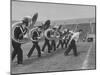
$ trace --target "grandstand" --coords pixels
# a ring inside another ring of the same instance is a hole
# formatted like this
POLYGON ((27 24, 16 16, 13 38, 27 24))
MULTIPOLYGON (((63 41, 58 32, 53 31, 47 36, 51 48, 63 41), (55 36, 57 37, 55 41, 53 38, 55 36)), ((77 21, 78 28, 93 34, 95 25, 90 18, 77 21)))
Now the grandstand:
POLYGON ((83 31, 83 34, 80 35, 80 40, 84 40, 83 41, 87 39, 87 36, 91 36, 90 35, 94 37, 96 32, 95 31, 96 26, 95 19, 96 18, 83 18, 79 19, 75 19, 63 21, 55 21, 55 24, 58 25, 63 25, 63 28, 69 28, 67 29, 71 30, 75 31, 73 30, 78 31, 80 29, 84 30, 83 31))
MULTIPOLYGON (((52 26, 59 25, 63 25, 63 28, 66 28, 70 30, 74 30, 79 31, 77 30, 82 29, 83 30, 83 34, 80 35, 80 40, 82 41, 86 41, 88 36, 91 36, 95 38, 95 35, 96 31, 95 33, 96 29, 95 31, 96 25, 95 18, 79 18, 81 19, 76 19, 62 20, 58 20, 52 21, 51 19, 51 24, 52 26)), ((35 26, 39 26, 42 25, 43 22, 37 21, 39 22, 36 22, 35 26)), ((18 21, 12 21, 12 24, 16 22, 18 21)))

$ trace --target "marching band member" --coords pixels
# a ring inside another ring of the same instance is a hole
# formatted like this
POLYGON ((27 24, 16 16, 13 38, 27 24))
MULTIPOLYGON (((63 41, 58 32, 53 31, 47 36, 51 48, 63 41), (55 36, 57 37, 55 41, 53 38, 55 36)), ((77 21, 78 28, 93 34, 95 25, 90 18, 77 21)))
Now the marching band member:
POLYGON ((63 47, 63 40, 60 39, 57 45, 57 48, 59 48, 60 44, 62 49, 63 47))
MULTIPOLYGON (((59 41, 57 45, 57 49, 61 44, 61 48, 63 48, 63 39, 59 39, 59 41)), ((60 31, 60 36, 62 36, 63 32, 60 31)))
POLYGON ((71 36, 70 34, 71 37, 69 41, 67 49, 64 54, 66 55, 64 56, 67 56, 69 52, 73 49, 74 55, 74 56, 78 56, 76 43, 78 41, 79 37, 80 33, 81 35, 82 30, 79 30, 79 32, 71 32, 71 36))
MULTIPOLYGON (((56 44, 55 40, 51 40, 51 46, 54 51, 56 51, 56 44)), ((53 28, 54 31, 56 31, 56 28, 53 28)))
MULTIPOLYGON (((46 37, 45 36, 45 41, 43 46, 42 49, 42 53, 43 53, 46 46, 48 46, 48 53, 51 53, 51 47, 49 39, 46 37)), ((49 32, 46 34, 47 31, 50 26, 50 20, 47 20, 43 26, 44 26, 45 33, 43 34, 49 36, 50 36, 50 32, 49 32)))
MULTIPOLYGON (((59 41, 56 48, 58 48, 61 44, 61 48, 63 48, 63 40, 61 39, 59 39, 59 41)), ((60 37, 63 33, 61 30, 62 26, 61 24, 58 29, 58 31, 60 35, 60 37)))
POLYGON ((64 32, 65 33, 67 34, 63 37, 63 47, 65 44, 65 48, 67 48, 67 44, 69 39, 68 38, 69 33, 69 29, 65 29, 64 32))
MULTIPOLYGON (((28 30, 26 27, 28 26, 30 21, 31 21, 31 18, 27 17, 24 17, 22 21, 14 24, 15 26, 16 24, 16 26, 13 33, 14 33, 14 38, 19 39, 19 40, 23 39, 24 36, 28 30)), ((22 64, 23 62, 23 52, 21 48, 21 43, 19 43, 12 39, 12 44, 14 51, 13 49, 12 56, 12 62, 17 54, 17 62, 18 64, 22 64)))
MULTIPOLYGON (((38 41, 32 41, 33 45, 29 52, 27 56, 28 56, 28 58, 31 56, 35 48, 36 48, 38 53, 38 57, 41 57, 41 52, 39 44, 38 46, 38 41)), ((36 40, 40 38, 38 31, 38 27, 36 32, 35 30, 32 34, 32 39, 36 39, 36 40)))

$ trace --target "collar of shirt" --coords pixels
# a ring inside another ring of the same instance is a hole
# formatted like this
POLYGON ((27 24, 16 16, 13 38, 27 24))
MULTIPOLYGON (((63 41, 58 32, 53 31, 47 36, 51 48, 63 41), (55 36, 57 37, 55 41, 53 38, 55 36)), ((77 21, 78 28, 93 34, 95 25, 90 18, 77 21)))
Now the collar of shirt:
POLYGON ((76 42, 79 38, 79 34, 81 33, 77 32, 74 32, 71 38, 71 41, 73 38, 76 42))

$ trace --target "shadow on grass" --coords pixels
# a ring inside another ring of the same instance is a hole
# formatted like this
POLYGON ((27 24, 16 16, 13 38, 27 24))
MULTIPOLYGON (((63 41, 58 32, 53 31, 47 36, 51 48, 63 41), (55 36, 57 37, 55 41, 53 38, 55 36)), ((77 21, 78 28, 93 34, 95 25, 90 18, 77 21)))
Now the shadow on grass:
MULTIPOLYGON (((37 55, 30 56, 32 57, 26 59, 23 61, 23 65, 26 66, 32 64, 34 62, 35 63, 40 61, 41 60, 47 59, 48 60, 53 57, 56 57, 54 56, 61 54, 62 52, 63 54, 65 50, 60 48, 55 51, 52 50, 51 53, 49 53, 45 52, 45 53, 40 56, 42 57, 38 57, 37 55)), ((15 61, 12 65, 12 67, 17 67, 17 61, 15 61)))
MULTIPOLYGON (((42 54, 42 55, 43 56, 39 57, 36 55, 31 56, 31 57, 26 59, 23 61, 23 65, 26 66, 32 64, 34 61, 34 63, 38 62, 39 64, 39 61, 46 59, 49 60, 49 59, 54 57, 62 53, 63 53, 63 56, 66 49, 65 49, 60 48, 56 50, 54 53, 53 49, 51 53, 44 52, 46 53, 42 54)), ((83 55, 81 54, 88 52, 85 50, 80 50, 82 51, 78 51, 78 55, 83 55)), ((73 51, 73 49, 69 54, 68 56, 74 56, 73 51)), ((79 46, 79 50, 83 48, 83 47, 80 48, 79 46)), ((17 67, 17 65, 16 65, 12 67, 17 67)), ((14 63, 16 63, 15 61, 14 63)), ((85 48, 86 48, 86 47, 85 46, 85 48)))
POLYGON ((35 56, 37 55, 32 56, 28 59, 24 60, 24 64, 23 62, 24 65, 29 65, 34 62, 34 63, 38 61, 39 62, 41 60, 48 59, 48 60, 53 57, 62 53, 63 51, 64 53, 64 49, 58 49, 54 52, 53 50, 51 53, 47 53, 47 52, 41 55, 43 56, 39 57, 35 56))

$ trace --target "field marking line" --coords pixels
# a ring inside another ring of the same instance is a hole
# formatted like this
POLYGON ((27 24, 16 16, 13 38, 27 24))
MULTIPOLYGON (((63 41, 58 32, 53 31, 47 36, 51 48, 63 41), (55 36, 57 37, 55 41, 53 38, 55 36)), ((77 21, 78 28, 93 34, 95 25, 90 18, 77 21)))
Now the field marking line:
POLYGON ((92 49, 92 44, 91 44, 88 50, 88 52, 84 61, 82 65, 82 68, 80 69, 87 69, 88 65, 88 61, 90 53, 90 52, 92 49))

